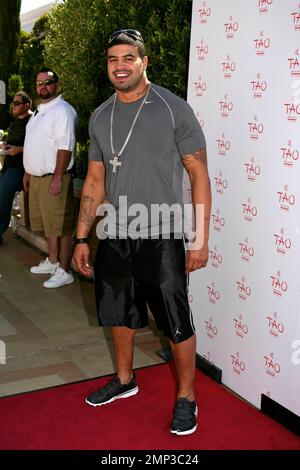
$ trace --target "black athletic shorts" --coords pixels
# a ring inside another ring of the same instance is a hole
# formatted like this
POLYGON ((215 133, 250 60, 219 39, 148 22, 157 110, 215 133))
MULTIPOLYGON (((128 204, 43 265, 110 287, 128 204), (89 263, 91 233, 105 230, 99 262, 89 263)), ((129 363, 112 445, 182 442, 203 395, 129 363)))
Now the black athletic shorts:
POLYGON ((185 272, 185 254, 184 241, 180 239, 106 239, 99 241, 94 267, 96 299, 100 326, 125 326, 132 329, 142 328, 148 325, 147 303, 153 315, 157 326, 168 337, 176 343, 182 342, 193 335, 195 330, 191 311, 188 300, 187 283, 188 278, 185 272))

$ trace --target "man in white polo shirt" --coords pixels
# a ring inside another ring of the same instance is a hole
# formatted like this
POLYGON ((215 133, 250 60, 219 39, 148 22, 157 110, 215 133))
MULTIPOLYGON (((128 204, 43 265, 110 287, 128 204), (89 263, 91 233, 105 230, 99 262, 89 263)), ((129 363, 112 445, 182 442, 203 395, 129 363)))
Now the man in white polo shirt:
POLYGON ((37 93, 41 101, 33 116, 29 126, 27 126, 24 147, 24 166, 25 170, 24 183, 25 190, 29 192, 29 205, 31 229, 35 231, 43 231, 47 240, 49 257, 31 268, 31 272, 37 274, 51 274, 51 278, 44 282, 43 286, 47 288, 57 288, 71 283, 75 280, 70 270, 70 266, 73 249, 72 237, 75 225, 75 211, 73 197, 72 170, 74 163, 76 110, 59 95, 59 79, 55 72, 47 68, 42 68, 37 75, 36 85, 37 93))

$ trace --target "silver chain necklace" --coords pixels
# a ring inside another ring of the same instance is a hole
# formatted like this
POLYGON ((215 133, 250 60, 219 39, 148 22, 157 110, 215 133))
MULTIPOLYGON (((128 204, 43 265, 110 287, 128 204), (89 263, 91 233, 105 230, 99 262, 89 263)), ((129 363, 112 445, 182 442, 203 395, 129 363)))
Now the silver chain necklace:
POLYGON ((128 134, 122 147, 119 152, 115 152, 113 141, 113 123, 114 113, 117 96, 115 93, 111 114, 110 123, 110 142, 113 159, 108 162, 113 166, 112 172, 117 174, 117 167, 120 167, 122 164, 118 159, 123 153, 128 143, 133 131, 135 125, 142 108, 146 101, 150 91, 150 84, 149 82, 147 92, 136 114, 129 130, 128 134))

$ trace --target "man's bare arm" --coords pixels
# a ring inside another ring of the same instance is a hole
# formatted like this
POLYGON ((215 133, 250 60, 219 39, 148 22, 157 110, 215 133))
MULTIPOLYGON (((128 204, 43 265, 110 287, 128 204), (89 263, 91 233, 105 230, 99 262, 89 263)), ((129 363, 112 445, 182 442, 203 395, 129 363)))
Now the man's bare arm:
POLYGON ((87 226, 88 229, 90 229, 93 223, 94 219, 92 215, 93 213, 93 204, 95 199, 91 196, 86 195, 88 196, 82 196, 81 201, 80 213, 79 214, 78 222, 82 222, 83 224, 87 226))
POLYGON ((82 191, 81 201, 79 214, 76 233, 77 238, 83 238, 87 237, 94 222, 96 217, 96 211, 98 207, 105 199, 105 168, 102 162, 90 161, 87 174, 82 191))
MULTIPOLYGON (((196 252, 191 256, 192 251, 187 262, 187 270, 192 271, 206 265, 208 257, 208 247, 209 227, 211 207, 211 194, 210 181, 208 173, 206 148, 202 148, 192 153, 184 155, 182 159, 185 168, 189 176, 192 194, 192 201, 195 209, 197 205, 204 205, 204 210, 203 221, 196 220, 195 227, 199 230, 203 230, 204 234, 204 242, 202 247, 197 247, 196 252)), ((197 238, 202 238, 201 234, 196 235, 197 238)))

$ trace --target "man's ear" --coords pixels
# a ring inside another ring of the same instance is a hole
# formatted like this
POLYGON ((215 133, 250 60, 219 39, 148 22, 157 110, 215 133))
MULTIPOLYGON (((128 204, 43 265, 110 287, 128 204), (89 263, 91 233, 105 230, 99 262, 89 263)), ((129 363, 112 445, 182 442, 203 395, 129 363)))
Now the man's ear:
POLYGON ((148 57, 146 56, 144 56, 143 61, 143 70, 145 71, 147 69, 148 61, 148 57))

